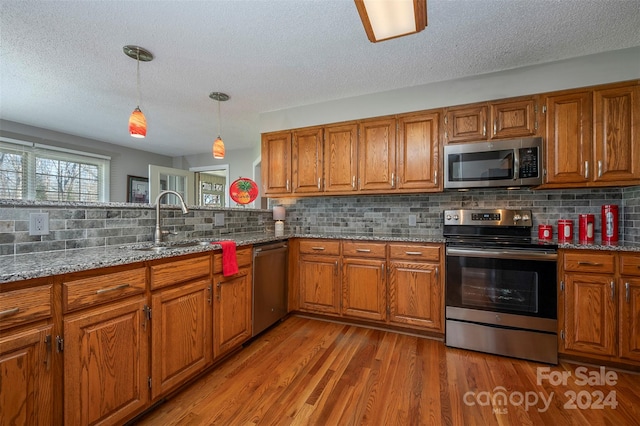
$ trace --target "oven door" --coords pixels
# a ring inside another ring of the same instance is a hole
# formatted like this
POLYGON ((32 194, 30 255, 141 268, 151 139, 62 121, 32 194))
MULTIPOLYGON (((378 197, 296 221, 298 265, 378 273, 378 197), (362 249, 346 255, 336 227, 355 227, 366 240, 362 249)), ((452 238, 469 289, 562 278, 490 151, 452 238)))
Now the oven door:
POLYGON ((466 311, 508 314, 519 317, 523 316, 557 320, 557 253, 548 251, 540 251, 524 249, 496 249, 457 247, 446 247, 446 304, 448 312, 466 311))

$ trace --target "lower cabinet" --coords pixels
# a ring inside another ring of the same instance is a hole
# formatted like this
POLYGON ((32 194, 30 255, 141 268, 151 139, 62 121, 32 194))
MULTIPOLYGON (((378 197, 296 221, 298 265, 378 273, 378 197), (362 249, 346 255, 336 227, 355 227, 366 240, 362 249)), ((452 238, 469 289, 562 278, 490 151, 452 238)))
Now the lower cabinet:
POLYGON ((214 326, 214 357, 217 358, 237 347, 251 337, 252 331, 251 313, 252 301, 252 281, 251 266, 240 268, 237 274, 226 277, 222 274, 214 275, 215 291, 214 318, 213 322, 214 326))
POLYGON ((442 262, 441 247, 435 246, 396 244, 390 244, 389 280, 390 322, 398 324, 420 327, 442 333, 444 332, 444 302, 443 279, 441 271, 443 267, 442 262))
POLYGON ((143 295, 134 298, 116 302, 65 316, 64 324, 64 423, 70 425, 105 425, 120 424, 145 407, 149 397, 148 372, 149 359, 148 332, 149 324, 145 316, 146 299, 143 295))
POLYGON ((561 266, 562 267, 559 302, 559 332, 560 338, 559 349, 561 353, 636 365, 640 364, 640 258, 639 254, 575 250, 563 250, 561 266))
POLYGON ((155 399, 182 384, 188 379, 209 366, 212 360, 212 293, 211 280, 209 277, 154 292, 151 297, 151 310, 152 314, 151 337, 152 344, 151 355, 151 398, 155 399))
POLYGON ((299 273, 298 279, 299 285, 299 306, 302 311, 330 314, 340 314, 341 281, 340 264, 340 242, 324 240, 300 240, 298 269, 299 273))
POLYGON ((43 325, 31 327, 27 330, 7 333, 3 331, 0 340, 0 425, 46 425, 54 423, 53 413, 52 350, 52 325, 43 325))
POLYGON ((344 316, 381 321, 387 320, 387 302, 386 243, 377 243, 344 241, 343 246, 342 307, 341 311, 344 316))

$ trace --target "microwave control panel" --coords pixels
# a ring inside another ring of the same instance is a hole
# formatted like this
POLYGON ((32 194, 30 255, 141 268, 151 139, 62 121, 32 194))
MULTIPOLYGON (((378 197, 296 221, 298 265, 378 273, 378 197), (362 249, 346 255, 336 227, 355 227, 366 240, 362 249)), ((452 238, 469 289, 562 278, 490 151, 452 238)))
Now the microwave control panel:
POLYGON ((534 178, 539 176, 538 163, 538 147, 533 147, 531 148, 520 148, 519 151, 520 162, 519 167, 519 178, 534 178))

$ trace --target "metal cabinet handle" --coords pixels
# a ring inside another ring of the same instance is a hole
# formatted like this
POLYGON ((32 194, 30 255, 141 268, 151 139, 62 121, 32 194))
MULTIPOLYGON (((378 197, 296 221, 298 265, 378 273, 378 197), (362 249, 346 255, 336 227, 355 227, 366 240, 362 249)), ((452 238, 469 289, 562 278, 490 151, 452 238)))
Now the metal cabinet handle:
POLYGON ((130 287, 130 284, 126 283, 124 284, 123 284, 108 288, 100 289, 96 291, 96 294, 102 294, 110 292, 124 289, 130 287))
POLYGON ((602 177, 602 161, 600 160, 598 160, 598 177, 602 177))
POLYGON ((483 136, 486 136, 486 130, 487 126, 486 125, 486 120, 483 124, 483 136))
POLYGON ((610 282, 611 294, 611 299, 613 300, 615 296, 615 285, 614 281, 612 281, 610 282))
POLYGON ((393 188, 395 188, 395 179, 394 172, 392 172, 391 177, 391 181, 390 181, 392 189, 393 188))
POLYGON ((408 255, 422 255, 422 252, 410 251, 406 251, 405 254, 408 255))
POLYGON ((207 288, 208 295, 207 299, 209 304, 213 303, 212 302, 212 284, 209 284, 207 288))
POLYGON ((355 177, 356 179, 355 175, 353 176, 352 177, 352 188, 354 189, 356 188, 355 181, 355 177))
POLYGON ((494 136, 496 135, 497 131, 497 120, 498 119, 494 120, 493 127, 493 132, 494 136))
POLYGON ((434 184, 437 185, 438 185, 438 172, 437 167, 434 171, 434 184))
POLYGON ((316 250, 321 251, 325 250, 325 248, 320 246, 315 246, 311 248, 313 249, 311 250, 316 250))
POLYGON ((322 178, 318 177, 318 181, 317 186, 319 191, 321 188, 321 179, 322 178))
POLYGON ((592 262, 584 261, 580 261, 579 260, 578 265, 585 266, 594 266, 594 267, 598 266, 602 266, 602 263, 592 262))
POLYGON ((630 286, 629 282, 626 282, 625 285, 625 299, 628 304, 630 301, 630 286))
POLYGON ((289 179, 287 179, 286 182, 286 190, 289 191, 289 179))
POLYGON ((435 276, 438 281, 439 278, 439 267, 436 267, 435 270, 435 276))
POLYGON ((369 249, 356 249, 356 252, 369 253, 372 251, 369 249))
POLYGON ((589 177, 589 161, 585 161, 585 178, 588 179, 589 177))
POLYGON ((338 275, 338 262, 336 259, 335 264, 334 271, 334 275, 338 275))
POLYGON ((10 316, 16 314, 20 311, 20 309, 19 307, 16 307, 2 311, 0 311, 0 317, 10 316))

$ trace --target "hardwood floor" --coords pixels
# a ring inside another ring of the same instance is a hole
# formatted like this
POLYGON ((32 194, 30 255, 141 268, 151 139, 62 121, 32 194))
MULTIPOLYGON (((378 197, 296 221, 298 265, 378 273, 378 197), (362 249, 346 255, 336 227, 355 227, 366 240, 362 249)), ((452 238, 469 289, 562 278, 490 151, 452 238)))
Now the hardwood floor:
POLYGON ((444 347, 442 342, 400 334, 298 317, 291 317, 269 331, 207 375, 138 421, 138 425, 404 425, 640 425, 640 375, 607 369, 604 375, 611 384, 597 385, 595 380, 602 379, 600 367, 575 364, 564 363, 554 366, 444 347), (591 377, 590 384, 583 384, 585 377, 591 377), (570 374, 563 383, 562 375, 570 374))

